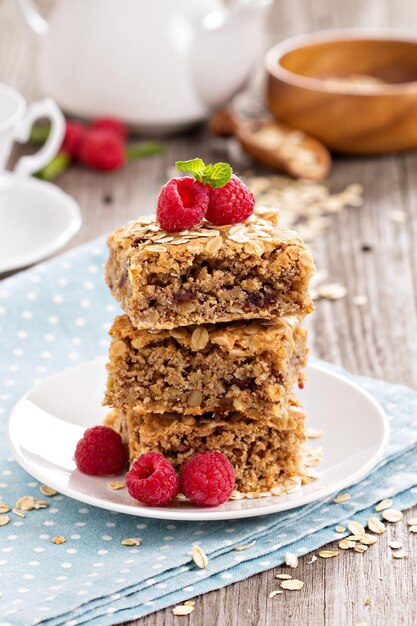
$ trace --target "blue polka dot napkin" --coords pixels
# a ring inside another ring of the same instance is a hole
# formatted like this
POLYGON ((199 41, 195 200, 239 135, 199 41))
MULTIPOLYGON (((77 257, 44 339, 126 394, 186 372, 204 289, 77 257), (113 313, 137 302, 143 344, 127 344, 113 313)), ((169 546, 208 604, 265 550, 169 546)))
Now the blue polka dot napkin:
MULTIPOLYGON (((50 498, 49 508, 30 512, 23 519, 10 512, 11 521, 0 529, 0 626, 40 624, 74 626, 80 625, 107 626, 138 617, 239 580, 282 563, 285 551, 304 554, 340 536, 334 530, 335 524, 354 518, 363 522, 372 514, 374 503, 385 497, 393 497, 395 508, 404 509, 417 503, 416 477, 417 473, 417 393, 407 388, 369 379, 350 376, 377 398, 395 423, 385 457, 372 474, 349 490, 351 499, 335 505, 331 498, 284 513, 238 521, 189 523, 157 521, 114 513, 88 506, 60 495, 50 498), (207 569, 198 569, 191 560, 191 545, 199 541, 210 559, 207 569), (143 540, 140 547, 121 546, 121 539, 138 536, 143 540), (62 534, 67 541, 60 545, 53 544, 51 538, 62 534), (246 551, 235 551, 235 546, 254 542, 246 551)), ((118 309, 103 282, 102 267, 106 254, 104 241, 100 239, 0 283, 0 501, 13 504, 23 495, 40 496, 38 483, 15 463, 6 444, 5 424, 12 406, 24 392, 41 380, 67 367, 106 353, 108 344, 107 331, 118 309)))

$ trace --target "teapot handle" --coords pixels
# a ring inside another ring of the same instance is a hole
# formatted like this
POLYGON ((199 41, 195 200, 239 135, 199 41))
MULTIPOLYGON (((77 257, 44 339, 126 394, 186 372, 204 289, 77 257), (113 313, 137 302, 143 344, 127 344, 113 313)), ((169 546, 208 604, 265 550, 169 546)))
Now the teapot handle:
POLYGON ((48 30, 48 22, 41 16, 35 3, 33 0, 17 0, 17 4, 19 11, 25 22, 30 31, 38 37, 45 35, 48 30))

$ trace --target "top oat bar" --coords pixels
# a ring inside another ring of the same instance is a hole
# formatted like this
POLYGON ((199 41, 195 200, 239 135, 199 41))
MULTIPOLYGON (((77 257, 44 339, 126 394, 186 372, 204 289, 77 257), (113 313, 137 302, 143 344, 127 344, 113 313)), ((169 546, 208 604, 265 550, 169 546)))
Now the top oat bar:
POLYGON ((138 329, 168 329, 193 324, 226 322, 245 319, 273 319, 277 317, 297 316, 300 320, 313 309, 309 291, 309 281, 314 269, 313 259, 305 245, 295 232, 278 226, 278 212, 272 209, 258 208, 247 221, 235 225, 219 226, 206 222, 191 230, 171 234, 161 230, 154 218, 142 217, 116 230, 108 239, 110 253, 106 268, 106 280, 113 295, 138 329))

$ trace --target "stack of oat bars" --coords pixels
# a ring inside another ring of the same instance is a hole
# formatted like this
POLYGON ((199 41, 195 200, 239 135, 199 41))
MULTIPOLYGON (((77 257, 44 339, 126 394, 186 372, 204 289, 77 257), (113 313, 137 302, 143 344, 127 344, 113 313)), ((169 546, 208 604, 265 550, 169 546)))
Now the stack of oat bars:
POLYGON ((121 433, 129 448, 131 462, 150 450, 162 453, 178 471, 192 455, 204 450, 219 451, 227 456, 235 469, 236 481, 234 497, 256 497, 263 493, 281 494, 306 478, 304 414, 293 388, 302 385, 308 350, 305 331, 299 323, 313 308, 309 293, 309 283, 314 267, 310 253, 295 232, 279 227, 277 210, 258 208, 244 223, 218 227, 206 221, 194 229, 172 233, 163 232, 154 218, 140 218, 115 231, 108 239, 110 253, 106 268, 106 279, 112 293, 127 314, 116 318, 110 330, 111 340, 105 403, 112 408, 107 422, 121 433))

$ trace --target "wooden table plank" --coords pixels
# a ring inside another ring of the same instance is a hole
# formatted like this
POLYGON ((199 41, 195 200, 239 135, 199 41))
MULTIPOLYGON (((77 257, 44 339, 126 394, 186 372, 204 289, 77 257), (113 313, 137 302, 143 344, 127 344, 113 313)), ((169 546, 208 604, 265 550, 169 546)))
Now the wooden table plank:
MULTIPOLYGON (((365 189, 365 206, 349 210, 347 219, 333 218, 331 228, 315 245, 317 267, 330 269, 330 279, 348 286, 348 296, 337 302, 319 302, 310 322, 313 353, 359 373, 417 386, 417 154, 377 159, 337 159, 330 180, 333 189, 341 189, 351 182, 361 182, 365 189), (391 220, 393 210, 405 211, 408 221, 402 225, 391 220), (363 307, 354 306, 352 298, 359 294, 368 296, 368 304, 363 307), (362 252, 363 243, 371 245, 371 252, 362 252)), ((279 586, 271 570, 198 598, 195 611, 189 618, 175 618, 170 608, 131 623, 142 626, 219 624, 234 626, 307 624, 311 626, 353 626, 361 622, 371 625, 413 625, 417 623, 416 537, 408 535, 405 523, 393 527, 364 555, 345 552, 336 558, 308 564, 309 557, 301 557, 296 576, 305 582, 304 590, 267 598, 268 593, 279 586), (409 546, 410 559, 394 562, 386 544, 393 537, 409 546), (367 596, 371 604, 365 606, 367 596)), ((103 176, 76 166, 59 179, 59 185, 74 196, 81 206, 84 221, 82 229, 67 247, 72 247, 111 230, 120 224, 154 207, 158 190, 175 160, 196 155, 213 159, 218 155, 215 145, 203 128, 187 135, 167 140, 165 155, 132 164, 120 172, 103 176)), ((365 3, 360 0, 299 0, 295 2, 276 2, 269 22, 269 34, 264 46, 283 37, 319 29, 356 26, 407 28, 417 21, 417 4, 411 0, 370 0, 365 3)), ((11 1, 0 0, 0 80, 16 86, 30 99, 39 97, 34 76, 36 45, 20 22, 11 1)), ((39 3, 46 14, 51 6, 50 0, 39 3)), ((417 516, 417 507, 405 517, 417 516)))

